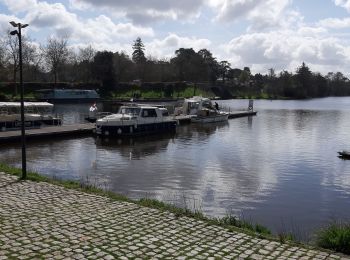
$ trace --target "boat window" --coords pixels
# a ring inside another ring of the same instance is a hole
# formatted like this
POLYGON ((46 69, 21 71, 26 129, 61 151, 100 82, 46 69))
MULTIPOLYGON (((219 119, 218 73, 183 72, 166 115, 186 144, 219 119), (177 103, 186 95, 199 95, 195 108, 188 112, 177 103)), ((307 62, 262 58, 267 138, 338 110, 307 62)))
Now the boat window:
POLYGON ((142 113, 142 117, 157 117, 157 114, 155 109, 143 109, 142 113))
POLYGON ((189 109, 198 109, 199 107, 199 102, 189 102, 188 105, 189 109))
POLYGON ((120 113, 123 114, 138 115, 139 115, 140 112, 140 108, 130 107, 123 107, 120 109, 120 113))
POLYGON ((169 114, 168 110, 161 110, 163 116, 169 116, 169 114))
POLYGON ((203 101, 203 105, 201 105, 205 108, 212 108, 212 105, 210 101, 209 100, 207 101, 203 101))

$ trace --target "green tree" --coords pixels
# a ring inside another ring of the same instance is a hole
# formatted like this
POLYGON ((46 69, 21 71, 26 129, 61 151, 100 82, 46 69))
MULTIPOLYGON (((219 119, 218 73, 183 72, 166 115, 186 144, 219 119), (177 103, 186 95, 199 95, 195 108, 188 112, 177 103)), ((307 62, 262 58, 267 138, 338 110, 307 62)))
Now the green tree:
POLYGON ((132 60, 137 64, 142 64, 146 62, 146 58, 144 53, 145 47, 140 37, 138 37, 134 42, 132 49, 134 50, 132 54, 132 60))
POLYGON ((287 97, 293 97, 295 94, 295 87, 292 73, 290 73, 287 71, 284 71, 280 72, 278 80, 278 85, 277 83, 278 88, 276 91, 278 94, 279 95, 287 97))
POLYGON ((102 84, 103 90, 102 88, 101 94, 104 95, 108 94, 109 91, 113 89, 116 84, 115 69, 113 59, 113 53, 108 51, 103 51, 101 52, 97 52, 94 58, 92 65, 94 76, 97 80, 99 80, 102 84))
POLYGON ((248 85, 248 84, 250 80, 251 75, 250 68, 248 67, 244 67, 244 68, 239 77, 239 80, 242 84, 247 85, 248 85))
POLYGON ((315 96, 315 92, 316 92, 313 84, 312 83, 312 75, 313 77, 311 70, 307 67, 305 63, 303 62, 301 66, 297 69, 296 74, 297 85, 296 92, 296 97, 298 98, 302 98, 311 97, 315 96))
POLYGON ((132 47, 133 51, 132 56, 132 61, 136 64, 137 70, 137 76, 142 79, 144 78, 144 74, 145 64, 147 60, 144 53, 145 47, 140 37, 138 37, 134 42, 133 46, 132 47))
POLYGON ((176 70, 177 74, 177 79, 181 81, 198 81, 200 76, 203 69, 201 65, 203 61, 200 55, 197 53, 191 48, 181 48, 175 51, 175 57, 171 59, 171 62, 174 66, 176 70))
POLYGON ((205 79, 213 83, 216 81, 219 76, 219 65, 216 59, 217 58, 214 58, 212 54, 209 50, 205 49, 202 49, 198 51, 198 53, 202 59, 204 64, 203 65, 205 68, 205 75, 203 75, 203 80, 205 79))
POLYGON ((224 83, 225 83, 227 76, 228 72, 231 68, 230 69, 231 64, 227 61, 222 61, 220 62, 219 63, 219 75, 221 76, 223 84, 224 83))
POLYGON ((117 80, 120 82, 124 82, 133 80, 134 78, 133 79, 135 72, 135 65, 130 58, 125 52, 115 52, 113 56, 116 73, 117 80))

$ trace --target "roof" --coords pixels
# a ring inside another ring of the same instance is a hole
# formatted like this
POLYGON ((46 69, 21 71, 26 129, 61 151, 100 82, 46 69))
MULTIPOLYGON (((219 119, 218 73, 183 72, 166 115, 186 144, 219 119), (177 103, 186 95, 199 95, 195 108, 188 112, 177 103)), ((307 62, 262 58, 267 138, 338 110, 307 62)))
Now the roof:
MULTIPOLYGON (((27 107, 53 107, 53 104, 46 102, 24 102, 24 106, 27 107)), ((21 105, 21 103, 19 102, 0 102, 0 107, 20 107, 21 105)))

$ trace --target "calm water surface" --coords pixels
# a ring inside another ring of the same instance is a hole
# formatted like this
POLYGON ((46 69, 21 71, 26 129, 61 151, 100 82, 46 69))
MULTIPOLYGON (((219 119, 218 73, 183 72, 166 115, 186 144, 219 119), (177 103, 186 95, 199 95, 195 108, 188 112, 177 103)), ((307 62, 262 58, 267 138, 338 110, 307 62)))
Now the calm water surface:
MULTIPOLYGON (((212 216, 223 216, 228 213, 242 215, 247 219, 267 226, 276 232, 291 231, 304 238, 314 230, 334 219, 350 220, 350 162, 337 158, 337 151, 350 148, 350 98, 327 98, 303 101, 254 101, 255 109, 259 111, 256 117, 233 119, 226 123, 201 126, 188 125, 179 127, 175 135, 156 136, 149 138, 122 140, 112 140, 90 137, 74 139, 59 139, 29 142, 27 150, 28 167, 43 174, 63 179, 86 180, 102 187, 135 198, 150 197, 199 209, 212 216)), ((57 105, 55 111, 64 115, 65 124, 82 121, 89 105, 57 105)), ((20 166, 20 145, 0 145, 0 161, 20 166)), ((220 101, 220 105, 235 109, 246 108, 248 100, 220 101)))

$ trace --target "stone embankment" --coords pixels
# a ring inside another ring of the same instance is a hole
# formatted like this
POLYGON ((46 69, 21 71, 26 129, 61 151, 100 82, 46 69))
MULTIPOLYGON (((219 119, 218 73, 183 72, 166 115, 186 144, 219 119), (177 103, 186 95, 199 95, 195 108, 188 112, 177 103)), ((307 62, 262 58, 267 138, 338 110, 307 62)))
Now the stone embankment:
POLYGON ((349 259, 328 252, 261 239, 242 233, 229 231, 222 227, 210 225, 206 222, 186 217, 179 217, 172 213, 144 207, 133 203, 116 201, 106 197, 86 193, 43 182, 19 181, 13 176, 0 173, 0 259, 247 259, 349 259))

